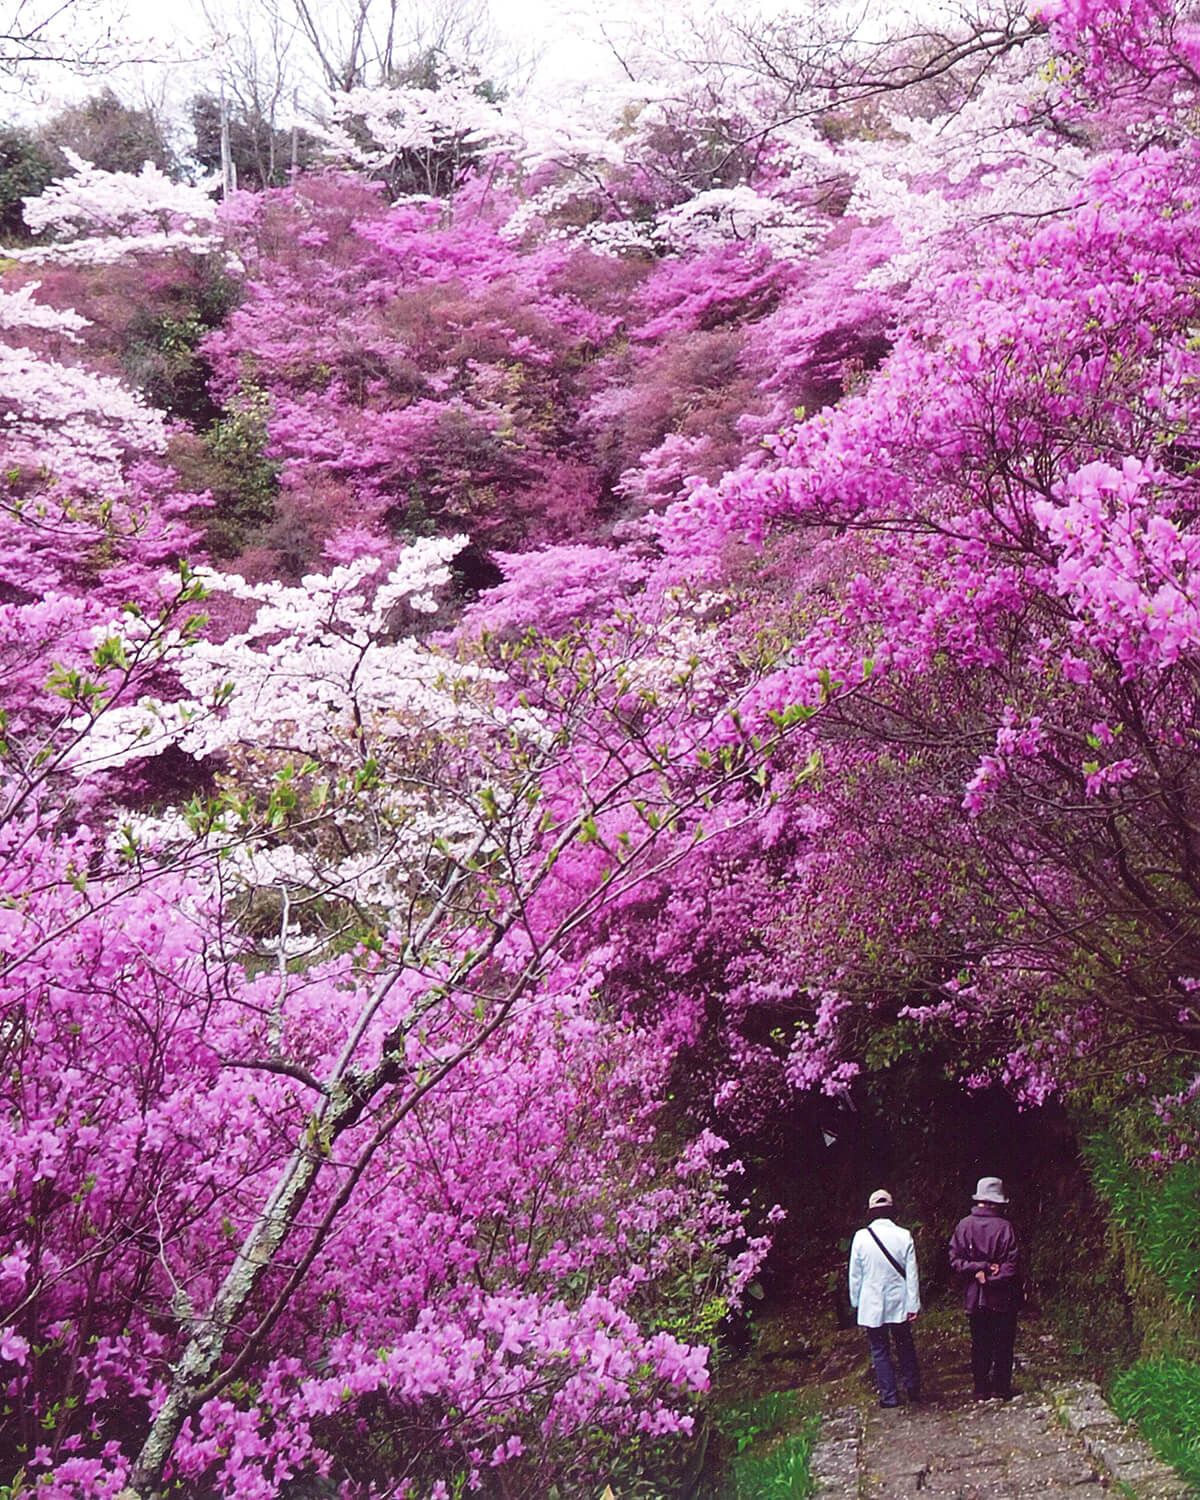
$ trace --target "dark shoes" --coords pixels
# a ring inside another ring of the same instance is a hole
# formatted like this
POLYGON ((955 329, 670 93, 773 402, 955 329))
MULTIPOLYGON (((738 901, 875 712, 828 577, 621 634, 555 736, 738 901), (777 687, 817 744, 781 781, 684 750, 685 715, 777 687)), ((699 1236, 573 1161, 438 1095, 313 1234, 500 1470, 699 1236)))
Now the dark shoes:
POLYGON ((892 1400, 881 1400, 879 1404, 883 1408, 895 1408, 900 1405, 899 1398, 892 1400))
POLYGON ((990 1399, 994 1393, 989 1388, 977 1388, 974 1391, 974 1398, 977 1400, 983 1400, 990 1399))

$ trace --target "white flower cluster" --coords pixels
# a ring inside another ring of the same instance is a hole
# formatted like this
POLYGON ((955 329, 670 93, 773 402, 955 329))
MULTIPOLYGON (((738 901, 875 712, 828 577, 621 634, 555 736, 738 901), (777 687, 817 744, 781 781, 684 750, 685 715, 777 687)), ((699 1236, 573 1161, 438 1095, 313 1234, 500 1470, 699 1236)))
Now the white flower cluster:
POLYGON ((661 247, 655 222, 591 217, 599 204, 594 181, 585 175, 553 184, 530 197, 516 209, 501 229, 501 236, 511 242, 519 242, 531 231, 536 231, 540 241, 576 241, 603 255, 618 256, 630 253, 655 254, 661 247), (555 223, 556 216, 573 207, 577 208, 575 214, 555 223))
POLYGON ((584 203, 595 196, 593 186, 584 178, 554 184, 531 197, 512 214, 501 232, 509 241, 519 241, 535 226, 543 239, 575 239, 601 254, 696 252, 734 241, 754 241, 765 244, 781 259, 801 260, 812 254, 827 232, 827 224, 812 210, 777 197, 766 197, 747 185, 724 189, 710 189, 643 222, 626 219, 593 219, 582 224, 552 224, 553 217, 573 204, 584 203))
MULTIPOLYGON (((522 799, 505 798, 502 780, 486 771, 493 747, 505 756, 514 736, 525 745, 545 745, 550 731, 536 711, 496 703, 503 673, 452 659, 411 639, 387 640, 388 619, 399 605, 428 610, 450 578, 448 561, 463 544, 462 537, 417 542, 371 593, 369 585, 382 564, 367 557, 290 587, 207 572, 208 587, 260 603, 249 629, 223 642, 177 643, 170 665, 184 692, 176 701, 145 700, 78 723, 84 734, 74 762, 79 774, 110 768, 178 746, 197 758, 221 754, 240 786, 268 795, 278 775, 292 776, 302 758, 312 759, 306 778, 333 792, 329 815, 337 818, 339 839, 322 837, 317 804, 294 835, 227 812, 225 829, 197 838, 180 814, 126 818, 112 848, 154 856, 187 847, 223 853, 219 878, 257 888, 285 888, 392 909, 409 904, 432 855, 477 848, 481 825, 477 791, 488 780, 493 816, 528 818, 536 815, 522 799), (374 769, 368 796, 354 797, 355 778, 368 764, 374 769)), ((121 638, 134 651, 152 627, 134 618, 97 633, 121 638)))
POLYGON ((627 159, 626 145, 614 134, 614 121, 620 120, 630 108, 630 90, 625 89, 584 92, 575 98, 569 111, 543 100, 534 101, 515 107, 510 117, 511 128, 517 143, 516 152, 525 173, 532 174, 549 167, 590 172, 595 184, 598 167, 620 168, 627 159))
POLYGON ((52 235, 51 242, 30 248, 4 251, 11 258, 36 261, 51 260, 74 264, 108 264, 129 256, 178 248, 206 254, 223 242, 217 226, 218 205, 212 196, 212 180, 195 186, 174 182, 149 161, 138 174, 106 171, 67 151, 72 173, 51 183, 42 194, 24 199, 24 220, 32 233, 52 235))
MULTIPOLYGON (((187 232, 155 232, 149 233, 91 237, 69 242, 58 242, 22 248, 6 249, 3 253, 11 258, 37 263, 51 263, 69 266, 95 266, 110 265, 139 256, 150 256, 183 249, 194 254, 207 254, 218 250, 223 242, 218 234, 199 235, 187 232)), ((231 259, 230 269, 236 271, 237 267, 231 259)))
POLYGON ((17 331, 24 329, 59 333, 72 342, 79 342, 78 331, 89 325, 90 320, 70 309, 59 310, 33 300, 33 293, 40 287, 40 282, 34 281, 27 284, 14 293, 0 289, 0 331, 17 331))
POLYGON ((163 416, 113 377, 96 374, 0 344, 0 442, 6 463, 47 471, 69 490, 101 489, 118 481, 125 451, 162 452, 167 444, 163 416))
POLYGON ((72 168, 72 174, 50 184, 41 195, 24 200, 24 219, 31 232, 117 232, 133 221, 169 216, 187 230, 216 226, 217 204, 211 196, 213 181, 195 186, 174 182, 151 162, 146 162, 139 174, 105 171, 68 150, 65 154, 72 168))
POLYGON ((513 212, 501 233, 514 242, 536 230, 542 238, 574 239, 604 254, 686 252, 740 240, 760 241, 785 260, 808 258, 827 231, 827 217, 811 206, 831 177, 846 171, 831 147, 805 122, 771 129, 773 165, 785 174, 769 195, 742 184, 703 189, 649 218, 618 218, 624 176, 659 182, 664 196, 680 198, 689 188, 688 173, 675 170, 661 152, 664 139, 699 140, 709 132, 727 135, 731 154, 746 120, 759 119, 761 105, 731 78, 673 72, 669 66, 663 74, 591 89, 574 100, 572 110, 527 104, 514 111, 511 124, 518 143, 510 149, 527 178, 541 176, 543 184, 513 212))
POLYGON ((385 632, 391 612, 403 602, 420 614, 436 612, 438 594, 451 580, 450 562, 468 543, 466 535, 421 539, 410 546, 372 594, 363 593, 362 585, 381 569, 380 559, 364 555, 325 574, 306 575, 295 588, 276 580, 250 585, 239 576, 219 573, 211 568, 196 569, 196 576, 209 590, 260 603, 258 615, 242 639, 249 641, 285 632, 295 638, 316 639, 335 631, 339 637, 363 645, 385 632))
MULTIPOLYGON (((400 603, 422 612, 436 607, 435 593, 450 580, 448 561, 465 543, 462 537, 422 540, 411 548, 371 595, 360 587, 380 566, 378 559, 362 558, 324 575, 310 575, 296 588, 273 582, 251 585, 233 576, 197 569, 197 576, 210 590, 259 601, 258 615, 246 631, 221 642, 199 641, 174 664, 185 695, 172 702, 148 700, 113 711, 96 724, 86 743, 86 768, 116 767, 177 744, 198 760, 217 752, 266 750, 316 756, 323 764, 353 768, 369 753, 387 757, 433 736, 508 729, 539 740, 545 731, 536 714, 522 710, 499 711, 479 689, 503 680, 502 674, 445 657, 409 639, 387 641, 388 618, 400 603)), ((116 635, 135 649, 140 621, 121 621, 100 634, 116 635)))
POLYGON ((370 169, 384 168, 405 152, 434 150, 454 143, 474 147, 511 137, 512 128, 499 109, 480 95, 474 79, 466 76, 450 79, 436 89, 379 87, 355 89, 339 97, 333 104, 334 126, 324 133, 332 153, 370 169), (362 145, 363 133, 369 138, 369 145, 362 145))
POLYGON ((661 692, 686 680, 693 702, 716 706, 727 701, 726 656, 719 646, 720 626, 713 623, 725 618, 736 602, 733 595, 710 590, 695 592, 680 590, 667 596, 653 643, 622 664, 623 677, 631 689, 661 692))
POLYGON ((812 253, 823 238, 827 227, 812 211, 774 197, 766 197, 744 184, 732 188, 710 189, 659 215, 654 228, 655 237, 676 252, 699 251, 732 241, 756 241, 766 244, 781 259, 803 259, 812 253))
POLYGON ((952 115, 928 119, 894 116, 890 123, 894 139, 848 142, 845 161, 855 174, 855 187, 847 212, 870 221, 888 221, 898 233, 900 242, 893 259, 869 274, 862 285, 884 289, 911 279, 955 231, 1016 218, 1026 220, 1062 212, 1072 207, 1090 166, 1086 151, 1038 127, 1028 77, 1028 56, 996 66, 973 99, 952 115))
POLYGON ((520 242, 530 231, 541 229, 545 221, 580 200, 581 185, 573 181, 562 181, 553 184, 531 195, 520 204, 501 228, 500 233, 503 238, 511 242, 520 242))
POLYGON ((577 238, 599 254, 617 257, 629 253, 654 252, 657 243, 652 223, 641 224, 627 220, 607 221, 595 220, 574 233, 565 229, 553 233, 548 237, 577 238))
MULTIPOLYGON (((379 841, 378 830, 345 829, 354 838, 362 831, 365 847, 349 854, 321 852, 284 839, 275 840, 234 828, 197 837, 182 815, 130 814, 106 842, 110 854, 137 852, 138 857, 169 857, 187 849, 198 893, 212 897, 227 895, 233 882, 251 889, 316 894, 327 900, 345 899, 387 911, 402 911, 411 901, 413 884, 435 845, 441 853, 465 855, 476 840, 478 828, 463 815, 465 799, 457 805, 443 801, 430 809, 396 804, 388 835, 379 841)), ((282 945, 288 957, 314 950, 314 938, 290 923, 282 945)), ((279 937, 277 933, 260 941, 264 951, 279 952, 279 937)))
MULTIPOLYGON (((97 500, 121 482, 123 461, 130 453, 162 453, 167 443, 163 416, 114 377, 67 365, 26 349, 0 343, 0 455, 5 465, 45 474, 66 494, 90 494, 97 500)), ((219 240, 210 232, 216 220, 216 206, 201 189, 174 184, 149 163, 140 175, 104 172, 68 152, 76 174, 51 184, 40 197, 25 199, 25 220, 33 231, 85 236, 75 240, 6 253, 17 259, 105 264, 143 250, 186 244, 192 250, 211 249, 219 240)), ((71 310, 58 310, 34 301, 35 281, 14 292, 0 291, 0 332, 56 333, 75 343, 90 320, 71 310)))

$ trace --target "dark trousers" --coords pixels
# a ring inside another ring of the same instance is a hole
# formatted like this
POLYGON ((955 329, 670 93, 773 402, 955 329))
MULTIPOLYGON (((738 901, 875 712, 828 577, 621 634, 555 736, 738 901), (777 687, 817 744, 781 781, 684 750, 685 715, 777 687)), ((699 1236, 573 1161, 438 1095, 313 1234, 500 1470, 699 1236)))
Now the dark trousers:
POLYGON ((889 1341, 889 1330, 893 1341, 901 1381, 909 1398, 916 1399, 920 1393, 920 1376, 915 1347, 909 1322, 905 1322, 866 1328, 872 1361, 882 1404, 890 1406, 898 1404, 899 1397, 889 1341))
POLYGON ((1017 1311, 994 1311, 981 1309, 969 1314, 972 1348, 972 1372, 976 1393, 1006 1396, 1011 1392, 1011 1383, 1017 1315, 1017 1311))

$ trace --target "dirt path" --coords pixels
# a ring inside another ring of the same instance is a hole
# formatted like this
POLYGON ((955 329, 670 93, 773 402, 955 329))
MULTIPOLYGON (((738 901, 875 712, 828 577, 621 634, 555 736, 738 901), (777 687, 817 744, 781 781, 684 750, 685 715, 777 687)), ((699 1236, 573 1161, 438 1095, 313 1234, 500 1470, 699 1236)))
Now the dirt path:
POLYGON ((1120 1425, 1089 1382, 1047 1388, 1006 1402, 926 1403, 912 1408, 844 1412, 827 1420, 813 1462, 820 1500, 905 1500, 926 1495, 939 1500, 1094 1500, 1116 1491, 1141 1500, 1180 1500, 1194 1493, 1120 1425))

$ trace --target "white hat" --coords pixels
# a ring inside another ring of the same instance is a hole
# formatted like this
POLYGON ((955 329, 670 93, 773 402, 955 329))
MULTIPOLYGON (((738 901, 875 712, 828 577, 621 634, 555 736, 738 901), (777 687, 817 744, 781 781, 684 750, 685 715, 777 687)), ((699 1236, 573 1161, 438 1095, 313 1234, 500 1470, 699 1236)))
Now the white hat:
POLYGON ((880 1189, 871 1193, 868 1202, 868 1207, 872 1209, 892 1206, 893 1202, 892 1195, 886 1190, 880 1189))
POLYGON ((974 1201, 991 1203, 1001 1205, 1007 1204, 1009 1200, 1005 1192, 1003 1181, 997 1177, 982 1177, 978 1181, 974 1196, 974 1201))

